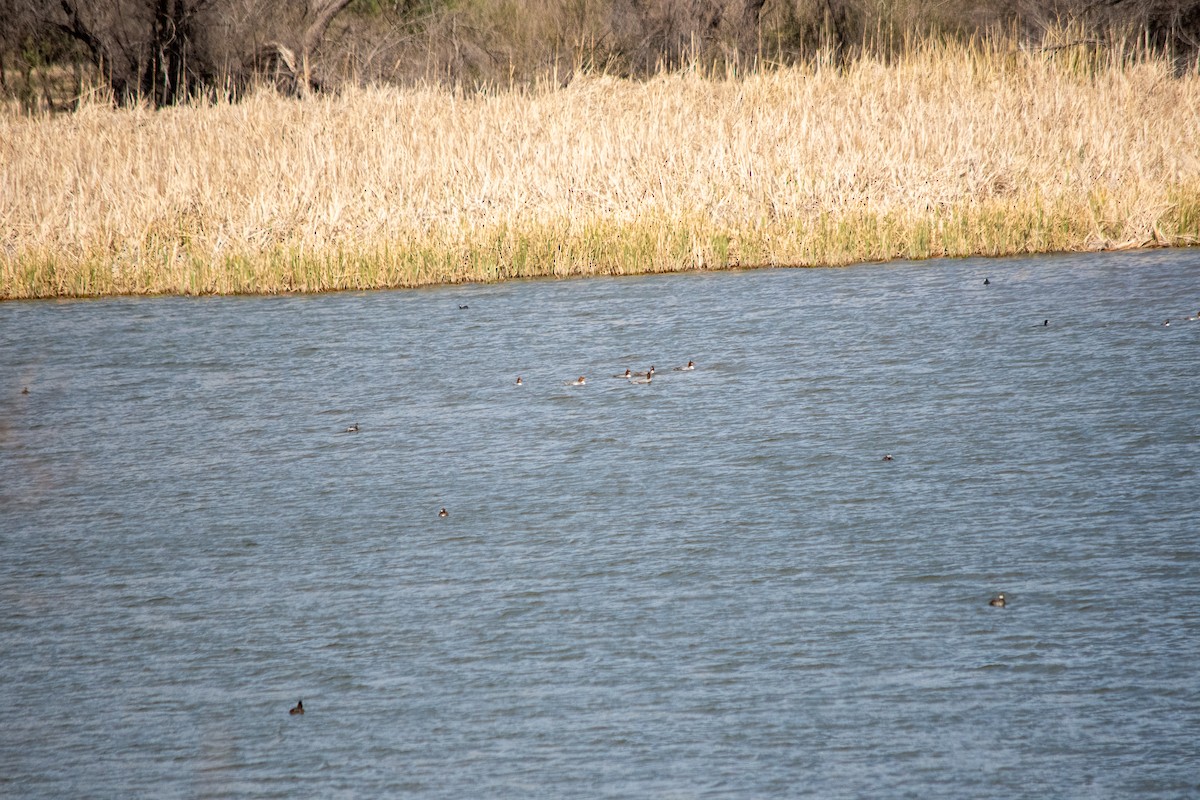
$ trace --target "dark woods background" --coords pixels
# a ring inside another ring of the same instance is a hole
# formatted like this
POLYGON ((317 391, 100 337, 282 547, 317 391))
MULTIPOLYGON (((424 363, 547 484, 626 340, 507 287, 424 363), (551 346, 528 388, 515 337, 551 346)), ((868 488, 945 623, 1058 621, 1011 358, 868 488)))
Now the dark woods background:
POLYGON ((1195 68, 1200 46, 1200 0, 667 0, 0 0, 0 97, 19 102, 27 111, 70 109, 88 91, 102 91, 120 104, 172 105, 193 97, 236 97, 254 82, 270 82, 283 92, 301 96, 347 83, 406 83, 432 81, 470 89, 568 80, 579 69, 638 78, 683 64, 720 72, 816 60, 840 65, 864 53, 887 57, 924 40, 996 36, 1016 46, 1037 48, 1152 49, 1174 59, 1180 69, 1195 68))

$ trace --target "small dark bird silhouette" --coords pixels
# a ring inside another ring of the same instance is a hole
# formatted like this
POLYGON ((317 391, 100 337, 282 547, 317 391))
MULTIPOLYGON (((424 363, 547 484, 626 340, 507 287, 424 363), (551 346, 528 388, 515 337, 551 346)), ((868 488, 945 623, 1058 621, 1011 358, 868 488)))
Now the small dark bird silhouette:
POLYGON ((438 516, 442 518, 448 517, 448 513, 447 509, 444 507, 439 511, 438 516))
POLYGON ((986 287, 986 285, 990 285, 990 281, 989 279, 985 277, 985 279, 983 283, 986 287))
POLYGON ((1163 326, 1169 327, 1171 322, 1170 319, 1168 319, 1164 321, 1163 326))
POLYGON ((469 307, 469 305, 463 304, 464 305, 460 305, 457 307, 461 310, 467 310, 469 307))
POLYGON ((29 393, 29 389, 27 386, 23 388, 21 393, 24 395, 28 395, 29 393))
POLYGON ((885 454, 882 459, 882 460, 886 462, 890 462, 894 460, 892 455, 890 454, 885 454))
POLYGON ((354 424, 348 427, 345 432, 352 433, 359 432, 360 428, 358 423, 354 423, 354 424))
POLYGON ((294 715, 301 714, 301 715, 305 713, 302 701, 301 699, 297 704, 297 705, 289 710, 289 714, 294 715))
POLYGON ((990 600, 989 605, 995 607, 1006 607, 1006 601, 1005 596, 1003 593, 999 593, 998 595, 990 600))
POLYGON ((1043 327, 1048 326, 1048 319, 1045 319, 1043 323, 1043 327))
POLYGON ((516 384, 515 385, 519 386, 523 385, 523 382, 522 377, 518 376, 516 380, 516 384))

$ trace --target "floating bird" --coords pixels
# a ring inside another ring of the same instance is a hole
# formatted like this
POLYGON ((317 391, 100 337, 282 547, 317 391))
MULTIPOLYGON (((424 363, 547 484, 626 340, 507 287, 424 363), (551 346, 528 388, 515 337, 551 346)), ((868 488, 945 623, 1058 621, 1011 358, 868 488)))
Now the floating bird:
POLYGON ((467 310, 469 307, 469 305, 463 304, 462 305, 458 305, 459 310, 467 310))
POLYGON ((1006 601, 1004 593, 999 593, 996 597, 992 598, 989 602, 989 605, 993 607, 1006 607, 1006 601))
POLYGON ((1162 323, 1164 327, 1169 327, 1171 322, 1169 318, 1162 323))
POLYGON ((1200 311, 1198 311, 1196 315, 1197 316, 1188 317, 1184 320, 1187 321, 1195 321, 1200 320, 1200 311))
POLYGON ((580 376, 579 378, 573 381, 568 382, 568 385, 577 386, 582 386, 586 384, 586 380, 584 376, 580 376))
POLYGON ((448 512, 446 508, 442 507, 438 513, 439 518, 443 518, 448 517, 448 512))
POLYGON ((351 433, 359 432, 360 428, 358 423, 354 423, 354 424, 346 428, 344 432, 351 433))
POLYGON ((301 699, 297 704, 297 705, 289 710, 289 714, 294 715, 300 714, 301 715, 305 713, 302 701, 301 699))
POLYGON ((676 371, 691 371, 695 369, 694 361, 689 361, 686 365, 673 368, 676 371))
POLYGON ((989 279, 985 277, 985 279, 983 283, 986 287, 986 285, 990 285, 990 281, 989 279))
POLYGON ((1049 326, 1048 325, 1048 319, 1045 319, 1043 323, 1043 327, 1049 326))
POLYGON ((515 385, 519 386, 523 386, 523 382, 522 377, 518 376, 516 380, 516 384, 515 385))
POLYGON ((29 393, 29 389, 26 385, 22 390, 21 394, 26 395, 30 394, 29 393))
POLYGON ((645 384, 647 385, 651 383, 653 375, 653 370, 644 374, 639 374, 630 378, 630 382, 636 384, 645 384))
POLYGON ((882 459, 882 460, 886 462, 890 462, 894 460, 893 456, 890 454, 885 454, 882 459))
POLYGON ((618 378, 631 379, 633 376, 630 369, 627 368, 623 374, 619 375, 614 375, 611 377, 618 378))

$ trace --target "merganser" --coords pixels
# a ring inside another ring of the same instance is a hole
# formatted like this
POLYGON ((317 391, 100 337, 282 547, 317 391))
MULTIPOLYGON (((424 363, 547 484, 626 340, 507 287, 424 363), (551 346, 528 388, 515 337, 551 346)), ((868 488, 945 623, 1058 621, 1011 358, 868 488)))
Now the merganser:
POLYGON ((631 378, 629 382, 636 384, 651 384, 653 373, 652 371, 643 375, 639 374, 631 378))
POLYGON ((448 512, 446 508, 442 507, 438 513, 439 518, 443 518, 448 517, 448 512))
POLYGON ((995 607, 1006 607, 1006 601, 1005 596, 1003 593, 999 593, 998 595, 990 600, 989 605, 995 607))
POLYGON ((516 380, 516 384, 515 385, 519 386, 523 385, 523 382, 522 377, 518 376, 516 380))
POLYGON ((628 379, 632 378, 631 370, 627 368, 623 374, 619 375, 613 375, 612 378, 621 378, 628 379))
POLYGON ((301 714, 301 715, 305 713, 303 705, 301 699, 297 704, 297 705, 289 710, 289 714, 294 715, 301 714))
POLYGON ((695 369, 694 361, 689 361, 686 365, 673 368, 676 371, 691 371, 695 369))
POLYGON ((890 454, 885 454, 882 459, 883 461, 888 462, 892 461, 894 460, 892 455, 890 454))
POLYGON ((985 279, 983 283, 986 287, 986 285, 990 285, 990 281, 989 279, 985 277, 985 279))
POLYGON ((359 432, 360 428, 358 423, 355 423, 347 428, 346 428, 345 432, 351 433, 355 432, 359 432))
POLYGON ((586 380, 584 376, 580 376, 579 378, 574 381, 568 382, 568 385, 575 386, 582 386, 586 384, 586 380))
POLYGON ((1164 321, 1163 326, 1165 327, 1169 327, 1170 325, 1170 319, 1168 319, 1164 321))

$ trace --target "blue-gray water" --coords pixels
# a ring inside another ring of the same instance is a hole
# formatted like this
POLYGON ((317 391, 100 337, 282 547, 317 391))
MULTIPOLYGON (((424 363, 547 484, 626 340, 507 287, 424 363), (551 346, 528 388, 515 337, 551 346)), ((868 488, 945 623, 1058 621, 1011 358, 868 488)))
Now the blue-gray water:
POLYGON ((8 797, 922 797, 1179 797, 1200 795, 1200 320, 1200 251, 1181 251, 547 282, 307 297, 12 303, 0 305, 0 795, 8 797), (631 385, 610 375, 657 366, 651 385, 631 385), (994 592, 1007 594, 1009 608, 988 607, 994 592))

